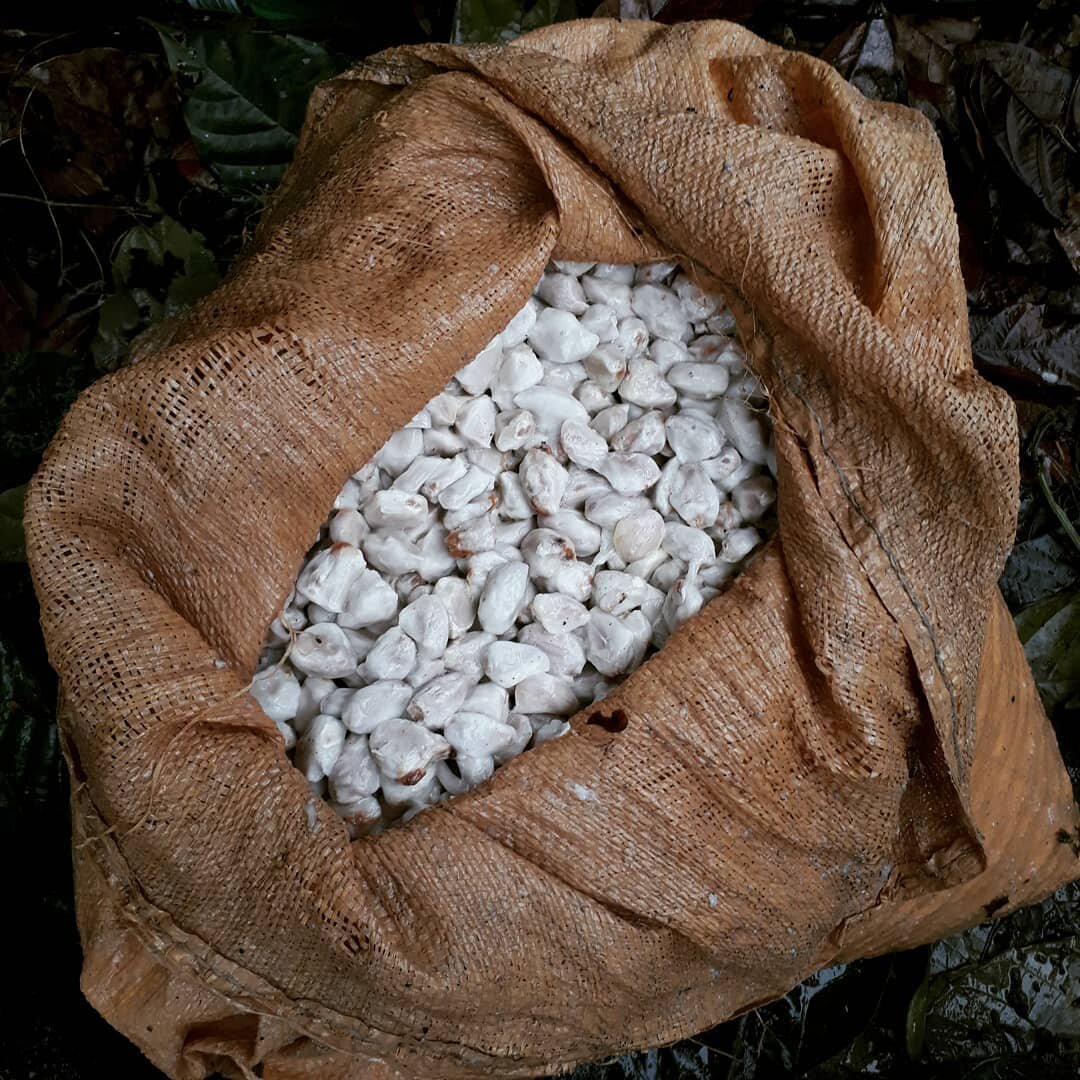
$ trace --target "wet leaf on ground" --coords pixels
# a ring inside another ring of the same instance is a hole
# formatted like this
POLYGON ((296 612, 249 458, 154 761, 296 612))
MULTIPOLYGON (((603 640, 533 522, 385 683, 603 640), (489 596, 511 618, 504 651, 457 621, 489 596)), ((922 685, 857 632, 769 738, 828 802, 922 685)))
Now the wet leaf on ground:
POLYGON ((973 313, 970 320, 973 353, 977 362, 996 372, 1052 387, 1080 391, 1080 323, 1076 319, 1051 313, 1045 303, 1020 302, 1011 305, 990 316, 973 313))
POLYGON ((1059 226, 1067 221, 1071 191, 1071 173, 1075 168, 1075 151, 1066 139, 1067 122, 1062 114, 1067 106, 1061 99, 1061 75, 1070 80, 1069 73, 1044 62, 1037 54, 1024 60, 1033 66, 1024 74, 1018 74, 1018 62, 1011 52, 1002 57, 984 47, 972 46, 965 55, 969 61, 978 57, 968 87, 980 136, 992 141, 1002 158, 1059 226))
POLYGON ((904 97, 904 84, 898 67, 892 34, 888 21, 883 17, 874 17, 857 24, 832 42, 821 56, 836 68, 845 79, 867 97, 878 100, 899 101, 904 97))
POLYGON ((1027 608, 1015 616, 1015 622, 1037 685, 1048 712, 1060 706, 1080 707, 1080 589, 1058 593, 1027 608))
POLYGON ((1052 1053, 1055 1059, 1073 1059, 1080 1065, 1080 1002, 1075 991, 1080 982, 1080 939, 1069 936, 1059 941, 1043 942, 1003 952, 992 959, 969 964, 932 976, 912 1001, 909 1050, 914 1060, 934 1062, 977 1061, 1016 1055, 1052 1053))
POLYGON ((957 45, 971 41, 978 30, 978 23, 945 18, 919 20, 897 15, 890 20, 898 65, 903 75, 909 105, 919 109, 954 133, 960 128, 960 115, 953 79, 955 60, 954 51, 957 45))
POLYGON ((486 0, 457 0, 452 27, 452 41, 459 44, 507 42, 530 30, 578 17, 577 0, 486 0))
POLYGON ((1001 579, 1002 592, 1011 610, 1017 612, 1060 591, 1080 586, 1080 559, 1074 548, 1057 533, 1048 533, 1016 544, 1011 552, 1001 579))

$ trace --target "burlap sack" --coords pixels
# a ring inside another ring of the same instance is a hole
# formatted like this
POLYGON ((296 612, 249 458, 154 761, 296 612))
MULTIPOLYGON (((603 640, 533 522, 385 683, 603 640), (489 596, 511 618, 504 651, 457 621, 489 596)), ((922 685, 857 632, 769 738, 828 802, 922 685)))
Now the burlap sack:
POLYGON ((831 960, 914 944, 1040 897, 1077 873, 1078 823, 1070 787, 995 583, 1012 538, 1017 495, 1017 436, 1010 402, 972 371, 955 223, 939 149, 928 122, 908 109, 864 100, 824 63, 778 49, 727 23, 662 27, 601 21, 562 25, 501 48, 428 47, 387 53, 319 90, 294 168, 245 260, 143 364, 104 379, 79 400, 50 449, 28 497, 28 544, 50 654, 67 698, 62 724, 74 785, 75 859, 87 997, 171 1076, 333 1077, 527 1075, 692 1033, 777 994, 831 960), (675 256, 729 290, 755 363, 771 394, 780 469, 780 536, 742 577, 606 701, 576 717, 572 734, 509 763, 481 790, 356 844, 286 760, 277 731, 244 692, 263 636, 340 484, 509 318, 552 255, 620 261, 675 256))

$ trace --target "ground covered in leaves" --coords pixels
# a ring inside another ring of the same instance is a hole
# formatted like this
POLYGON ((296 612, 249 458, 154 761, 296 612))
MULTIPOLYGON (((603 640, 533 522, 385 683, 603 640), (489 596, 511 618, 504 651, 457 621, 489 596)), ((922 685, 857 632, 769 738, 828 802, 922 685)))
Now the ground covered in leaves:
MULTIPOLYGON (((424 0, 341 17, 329 0, 228 0, 200 0, 215 13, 161 0, 129 16, 92 9, 57 31, 55 13, 20 8, 18 29, 0 31, 0 830, 11 874, 4 895, 12 995, 0 1040, 0 1078, 87 1078, 105 1069, 132 1080, 160 1075, 84 1003, 78 991, 79 950, 72 910, 66 790, 53 721, 56 686, 36 630, 37 613, 21 546, 23 488, 65 409, 92 380, 124 363, 135 336, 210 290, 235 256, 291 156, 312 86, 357 58, 391 44, 424 40, 501 41, 546 22, 590 13, 594 4, 563 0, 424 0)), ((733 18, 773 41, 825 57, 866 94, 915 106, 936 123, 958 211, 975 362, 1016 398, 1023 434, 1024 494, 1017 543, 1001 581, 1075 782, 1080 780, 1080 158, 1080 15, 1068 0, 992 6, 952 0, 897 0, 893 5, 857 0, 605 0, 604 12, 671 21, 709 17, 733 18)), ((1074 1077, 1080 1073, 1080 887, 1070 886, 1043 904, 922 949, 823 971, 779 1001, 677 1046, 578 1070, 578 1080, 809 1077, 1074 1077)))

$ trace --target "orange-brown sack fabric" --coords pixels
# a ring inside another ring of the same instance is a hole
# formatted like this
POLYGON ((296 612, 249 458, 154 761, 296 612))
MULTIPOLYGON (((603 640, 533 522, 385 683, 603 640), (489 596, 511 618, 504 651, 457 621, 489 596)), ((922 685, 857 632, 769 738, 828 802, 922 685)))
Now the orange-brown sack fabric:
POLYGON ((981 918, 989 900, 1029 903, 1076 874, 1077 815, 1069 784, 995 584, 1014 532, 1018 441, 1009 400, 973 373, 953 213, 939 149, 926 119, 902 107, 866 101, 824 63, 768 45, 730 23, 659 26, 591 20, 536 32, 504 48, 423 47, 386 53, 318 90, 294 166, 241 265, 138 365, 102 380, 78 401, 48 452, 28 497, 28 543, 46 638, 66 696, 62 725, 73 778, 77 886, 88 998, 171 1076, 333 1077, 527 1075, 683 1036, 777 994, 833 958, 914 944, 981 918), (277 730, 245 693, 263 637, 340 485, 510 318, 552 255, 613 261, 674 257, 728 293, 772 404, 779 464, 779 537, 736 582, 606 701, 576 717, 571 734, 509 763, 482 789, 356 844, 288 762, 277 730))

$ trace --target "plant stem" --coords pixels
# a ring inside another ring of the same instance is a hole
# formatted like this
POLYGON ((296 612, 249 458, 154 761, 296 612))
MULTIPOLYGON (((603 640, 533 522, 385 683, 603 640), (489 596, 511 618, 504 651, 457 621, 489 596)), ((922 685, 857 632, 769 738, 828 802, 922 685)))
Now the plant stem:
POLYGON ((1045 455, 1040 455, 1039 467, 1037 471, 1037 478, 1040 489, 1050 508, 1061 525, 1066 535, 1070 540, 1078 552, 1080 552, 1080 534, 1070 520, 1064 510, 1056 500, 1051 489, 1048 476, 1049 462, 1045 455))

